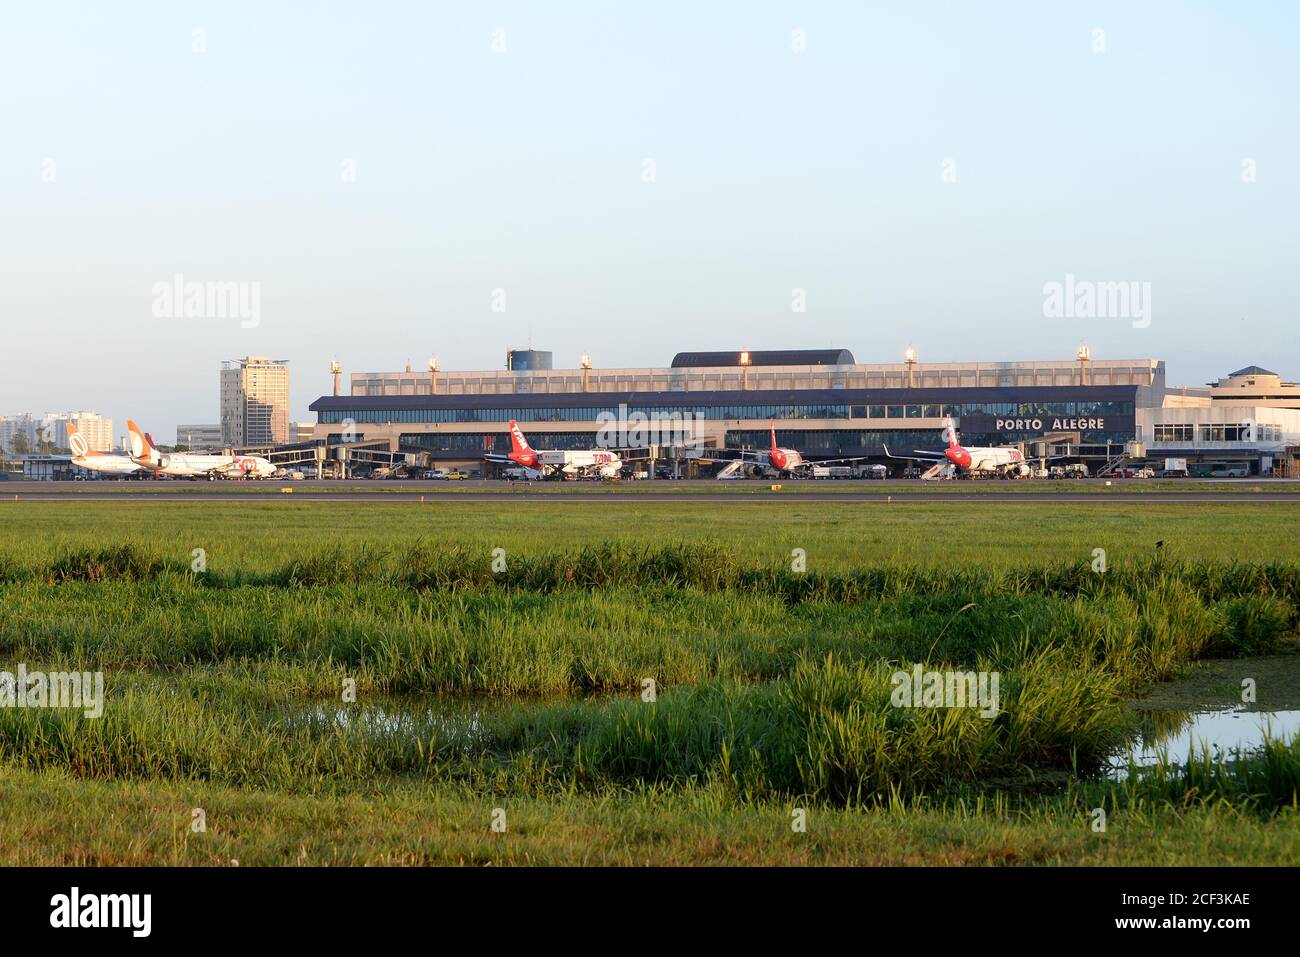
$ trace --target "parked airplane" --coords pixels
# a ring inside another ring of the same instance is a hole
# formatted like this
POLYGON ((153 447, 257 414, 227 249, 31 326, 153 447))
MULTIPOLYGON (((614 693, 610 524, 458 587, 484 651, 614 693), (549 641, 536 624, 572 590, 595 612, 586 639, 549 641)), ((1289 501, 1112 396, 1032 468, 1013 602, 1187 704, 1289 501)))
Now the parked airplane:
POLYGON ((162 453, 153 443, 148 435, 142 432, 133 420, 128 420, 131 460, 145 468, 165 475, 194 478, 241 477, 264 478, 273 475, 277 468, 267 459, 257 456, 241 456, 187 453, 162 453))
POLYGON ((588 477, 612 478, 618 475, 623 463, 616 452, 600 449, 581 451, 557 450, 533 450, 514 419, 509 423, 512 451, 505 455, 486 453, 484 459, 492 463, 541 471, 546 478, 588 477))
POLYGON ((766 454, 750 451, 741 451, 739 461, 760 465, 767 465, 783 473, 794 476, 808 475, 815 466, 825 466, 852 462, 865 461, 868 457, 864 456, 811 461, 805 459, 797 449, 777 447, 774 422, 770 424, 770 449, 766 454))
POLYGON ((947 449, 940 451, 914 450, 912 455, 892 455, 885 445, 885 452, 888 458, 927 462, 933 465, 951 463, 959 473, 970 474, 996 472, 1005 477, 1021 477, 1029 475, 1031 470, 1020 450, 1012 447, 964 447, 957 441, 957 434, 952 418, 948 416, 942 433, 948 444, 947 449))
POLYGON ((73 455, 73 464, 91 471, 101 472, 108 475, 125 476, 139 472, 141 467, 126 455, 106 453, 91 448, 88 441, 75 427, 71 422, 66 422, 66 428, 69 445, 73 455))

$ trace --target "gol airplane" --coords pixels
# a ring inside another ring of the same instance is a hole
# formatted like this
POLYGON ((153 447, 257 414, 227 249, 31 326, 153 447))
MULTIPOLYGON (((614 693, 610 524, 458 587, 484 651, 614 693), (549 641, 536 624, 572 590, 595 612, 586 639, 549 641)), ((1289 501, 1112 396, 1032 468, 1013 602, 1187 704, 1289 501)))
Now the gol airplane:
POLYGON ((146 433, 142 432, 133 420, 128 420, 128 430, 130 438, 130 457, 132 461, 148 470, 171 476, 193 478, 239 477, 266 478, 273 474, 277 468, 264 457, 190 453, 163 453, 155 446, 146 433))

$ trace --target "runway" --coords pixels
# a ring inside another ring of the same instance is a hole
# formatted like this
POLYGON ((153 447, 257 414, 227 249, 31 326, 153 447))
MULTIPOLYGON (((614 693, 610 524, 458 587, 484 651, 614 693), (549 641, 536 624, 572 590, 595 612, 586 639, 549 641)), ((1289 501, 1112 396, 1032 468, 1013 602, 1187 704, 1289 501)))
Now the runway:
POLYGON ((921 486, 919 482, 785 482, 777 490, 765 483, 746 483, 743 488, 702 481, 672 482, 664 480, 628 487, 574 483, 509 484, 478 481, 458 483, 411 481, 194 482, 0 482, 0 502, 35 501, 50 503, 127 501, 138 502, 230 503, 234 502, 368 504, 547 504, 585 506, 612 504, 728 505, 733 504, 835 504, 888 505, 929 504, 1117 505, 1148 504, 1245 504, 1300 505, 1300 484, 1284 480, 1248 481, 1235 485, 1211 480, 1198 488, 1194 480, 1156 487, 1141 481, 1117 481, 1108 487, 1097 482, 1020 484, 993 483, 950 483, 943 486, 921 486))

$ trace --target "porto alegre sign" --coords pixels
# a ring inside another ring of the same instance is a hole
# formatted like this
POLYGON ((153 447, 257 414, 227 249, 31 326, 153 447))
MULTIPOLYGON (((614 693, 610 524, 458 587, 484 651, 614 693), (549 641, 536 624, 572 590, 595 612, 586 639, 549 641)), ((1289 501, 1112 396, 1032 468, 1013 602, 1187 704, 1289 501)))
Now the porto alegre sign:
POLYGON ((1032 431, 1037 432, 1048 431, 1052 432, 1069 431, 1106 431, 1106 421, 1105 417, 1091 418, 1066 418, 1054 417, 1048 418, 1029 417, 1025 418, 995 418, 995 431, 1017 432, 1032 431))

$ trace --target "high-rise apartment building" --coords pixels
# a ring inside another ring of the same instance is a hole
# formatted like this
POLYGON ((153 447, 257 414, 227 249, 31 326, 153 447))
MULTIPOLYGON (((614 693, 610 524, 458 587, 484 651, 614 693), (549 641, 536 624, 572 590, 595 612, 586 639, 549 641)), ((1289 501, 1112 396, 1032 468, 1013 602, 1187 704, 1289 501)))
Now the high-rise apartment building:
POLYGON ((66 428, 66 424, 71 423, 75 429, 83 435, 91 449, 102 452, 108 452, 114 449, 114 423, 112 418, 104 417, 91 411, 47 413, 41 421, 40 436, 50 442, 55 449, 65 450, 69 448, 66 428))
POLYGON ((290 439, 289 396, 289 372, 287 360, 274 360, 267 357, 251 356, 224 362, 221 369, 220 406, 223 444, 227 447, 255 446, 288 443, 290 439))

